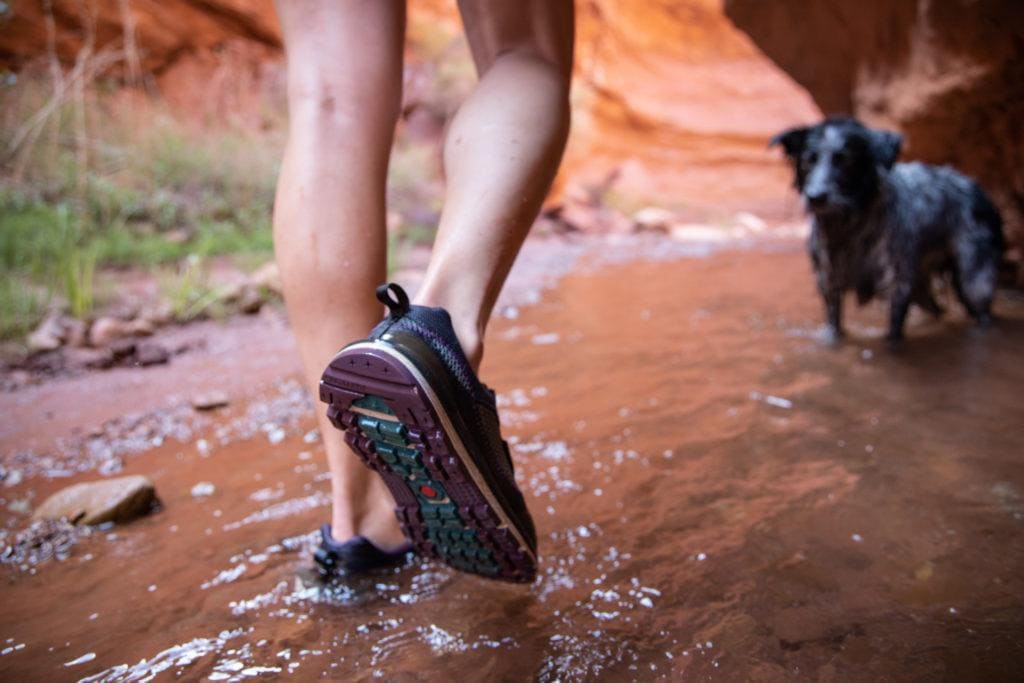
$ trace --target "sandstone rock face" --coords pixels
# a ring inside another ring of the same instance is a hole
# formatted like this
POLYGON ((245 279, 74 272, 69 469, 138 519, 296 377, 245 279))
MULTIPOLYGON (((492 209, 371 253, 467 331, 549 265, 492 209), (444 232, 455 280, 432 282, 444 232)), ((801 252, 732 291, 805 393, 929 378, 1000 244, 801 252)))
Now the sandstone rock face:
MULTIPOLYGON (((134 28, 133 39, 142 67, 149 72, 159 73, 183 56, 210 50, 236 39, 276 49, 282 45, 272 0, 215 0, 207 2, 184 0, 133 0, 126 2, 111 0, 91 0, 83 4, 72 0, 51 0, 55 34, 54 48, 63 63, 74 63, 86 39, 80 7, 84 6, 93 16, 95 49, 121 42, 128 23, 134 28)), ((29 60, 46 55, 47 48, 45 3, 34 0, 11 0, 0 34, 0 64, 16 69, 29 60)))
POLYGON ((751 210, 777 219, 799 214, 798 203, 790 199, 788 171, 766 150, 768 138, 783 126, 815 120, 821 114, 808 95, 768 59, 723 13, 721 0, 588 0, 577 3, 577 37, 573 127, 562 174, 572 184, 598 185, 608 183, 607 198, 629 214, 650 204, 683 211, 692 220, 716 220, 740 210, 751 210))
POLYGON ((141 475, 133 475, 92 482, 75 484, 59 491, 45 500, 33 514, 34 519, 57 520, 63 518, 73 523, 91 525, 112 521, 120 523, 129 521, 149 511, 155 500, 155 489, 151 480, 141 475))
MULTIPOLYGON (((179 111, 187 111, 198 120, 222 118, 231 111, 232 123, 255 124, 269 88, 280 92, 284 69, 278 68, 282 55, 280 32, 272 0, 216 0, 197 2, 190 0, 89 0, 83 3, 72 0, 52 0, 54 51, 63 65, 74 65, 87 41, 86 18, 92 16, 94 54, 109 50, 132 52, 115 64, 111 71, 122 74, 134 63, 141 73, 151 75, 163 97, 179 111)), ((8 11, 0 16, 0 67, 16 70, 48 58, 48 17, 40 0, 10 0, 8 11)))
MULTIPOLYGON (((627 214, 652 204, 690 211, 694 220, 716 219, 743 210, 790 218, 798 214, 798 203, 788 194, 788 173, 765 148, 767 138, 781 126, 814 119, 820 114, 811 99, 724 17, 720 0, 577 0, 577 50, 573 130, 553 200, 574 189, 595 193, 627 214)), ((172 106, 201 120, 233 119, 258 123, 260 108, 283 92, 280 35, 271 0, 213 0, 201 3, 190 0, 131 0, 130 6, 135 38, 144 68, 155 75, 159 90, 172 106)), ((38 0, 11 0, 11 11, 0 35, 0 66, 16 67, 46 55, 46 17, 38 0)), ((73 64, 84 37, 76 1, 53 0, 58 54, 65 64, 73 64)), ((121 2, 90 0, 86 5, 96 7, 96 47, 120 44, 125 36, 121 2)), ((411 25, 418 20, 458 29, 455 3, 436 0, 410 2, 411 25)), ((413 133, 425 127, 415 119, 424 113, 413 108, 406 126, 413 133)), ((444 121, 427 121, 427 135, 439 135, 444 121)))
POLYGON ((844 0, 772 0, 725 0, 726 14, 799 83, 805 86, 825 113, 852 113, 871 125, 899 130, 906 137, 903 158, 952 165, 979 180, 1002 210, 1011 244, 1024 247, 1024 4, 1016 0, 864 0, 855 3, 844 0))

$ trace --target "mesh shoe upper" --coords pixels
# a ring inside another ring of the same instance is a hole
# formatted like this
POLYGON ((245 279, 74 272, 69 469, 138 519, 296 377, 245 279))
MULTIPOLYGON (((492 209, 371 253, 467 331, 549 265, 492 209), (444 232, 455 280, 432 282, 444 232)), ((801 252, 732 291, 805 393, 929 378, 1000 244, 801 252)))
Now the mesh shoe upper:
POLYGON ((456 336, 449 313, 445 309, 422 306, 410 306, 407 311, 398 318, 388 318, 377 325, 371 333, 370 338, 375 339, 387 331, 410 331, 423 339, 440 358, 465 391, 479 401, 494 403, 494 395, 479 382, 456 336))

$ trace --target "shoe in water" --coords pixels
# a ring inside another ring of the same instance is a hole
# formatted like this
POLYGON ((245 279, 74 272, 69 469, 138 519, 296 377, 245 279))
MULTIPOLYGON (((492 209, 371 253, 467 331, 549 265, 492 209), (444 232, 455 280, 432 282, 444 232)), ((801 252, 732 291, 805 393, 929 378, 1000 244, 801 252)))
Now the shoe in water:
POLYGON ((411 546, 394 551, 384 551, 363 536, 358 535, 344 542, 338 542, 331 536, 331 526, 325 523, 321 528, 321 543, 314 553, 314 560, 321 575, 328 578, 343 575, 350 575, 391 568, 403 564, 413 550, 411 546))
POLYGON ((380 475, 396 500, 396 512, 403 529, 419 553, 438 559, 459 570, 505 581, 530 582, 536 577, 537 545, 533 521, 514 479, 514 470, 507 445, 501 438, 494 392, 479 382, 457 339, 448 313, 444 309, 410 305, 406 293, 394 283, 378 288, 377 296, 390 310, 388 317, 374 328, 369 337, 343 348, 328 365, 320 384, 320 397, 328 406, 328 416, 365 464, 380 475))

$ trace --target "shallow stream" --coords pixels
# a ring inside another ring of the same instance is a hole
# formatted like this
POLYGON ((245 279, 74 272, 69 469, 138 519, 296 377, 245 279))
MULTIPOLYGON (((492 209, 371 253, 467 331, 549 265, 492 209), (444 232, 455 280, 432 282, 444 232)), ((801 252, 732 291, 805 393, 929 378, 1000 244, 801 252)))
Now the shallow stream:
MULTIPOLYGON (((0 679, 9 680, 228 680, 280 676, 399 680, 445 676, 457 680, 581 679, 788 680, 1021 680, 1024 664, 1024 302, 1008 294, 997 303, 998 327, 981 333, 954 309, 942 323, 914 315, 905 347, 892 351, 882 342, 884 309, 850 310, 847 343, 830 349, 817 336, 821 313, 804 253, 795 246, 719 252, 713 257, 606 265, 569 274, 531 306, 504 309, 490 328, 482 377, 499 391, 503 425, 540 535, 541 575, 532 587, 505 586, 420 561, 395 572, 336 586, 321 586, 309 569, 315 528, 328 518, 329 481, 311 416, 290 430, 260 430, 244 439, 214 425, 184 444, 173 440, 125 460, 124 471, 153 478, 163 509, 130 525, 96 531, 69 548, 67 560, 45 562, 28 571, 1 565, 0 679)), ((40 496, 92 474, 48 481, 32 477, 3 493, 8 501, 30 487, 40 496)))

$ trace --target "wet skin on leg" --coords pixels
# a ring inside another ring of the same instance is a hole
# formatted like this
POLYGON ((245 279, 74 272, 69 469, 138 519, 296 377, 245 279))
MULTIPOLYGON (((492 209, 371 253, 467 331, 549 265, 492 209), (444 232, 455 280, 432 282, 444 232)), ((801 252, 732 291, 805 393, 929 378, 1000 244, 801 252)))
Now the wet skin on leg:
MULTIPOLYGON (((295 332, 307 382, 316 397, 321 371, 343 344, 366 335, 382 314, 372 292, 386 276, 385 186, 388 160, 400 106, 405 15, 405 3, 392 0, 280 0, 277 4, 288 60, 289 134, 277 190, 274 217, 274 240, 290 321, 295 332)), ((316 412, 332 478, 332 537, 342 541, 361 533, 386 551, 406 544, 394 515, 392 499, 379 479, 354 457, 320 409, 316 412)))
POLYGON ((469 0, 458 3, 480 80, 449 126, 442 153, 448 187, 430 265, 414 303, 447 308, 458 337, 473 367, 480 365, 485 327, 502 286, 557 171, 569 129, 569 81, 571 73, 573 40, 573 6, 571 0, 533 0, 511 3, 500 0, 469 0))

